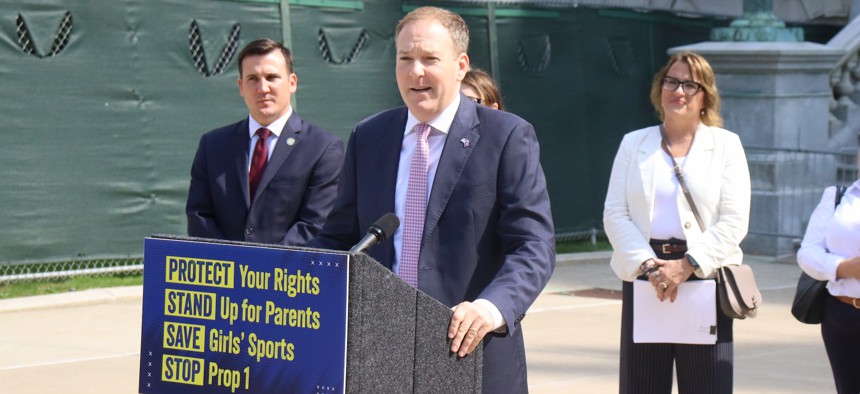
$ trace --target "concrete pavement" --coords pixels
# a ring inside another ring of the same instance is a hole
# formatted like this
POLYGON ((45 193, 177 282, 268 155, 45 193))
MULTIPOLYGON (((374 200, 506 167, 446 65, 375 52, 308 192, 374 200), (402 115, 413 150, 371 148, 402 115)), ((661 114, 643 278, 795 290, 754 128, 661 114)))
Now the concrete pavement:
MULTIPOLYGON (((529 312, 523 323, 529 368, 529 380, 532 393, 618 393, 618 377, 621 300, 569 295, 574 291, 579 294, 588 289, 609 289, 620 294, 621 283, 611 271, 607 260, 594 259, 583 264, 575 261, 581 256, 561 256, 559 265, 546 289, 529 312)), ((765 303, 755 319, 736 320, 734 324, 735 351, 735 371, 734 392, 740 394, 787 393, 836 393, 818 325, 807 325, 797 322, 789 312, 800 268, 794 263, 779 263, 767 258, 747 257, 746 262, 752 265, 765 303)))
MULTIPOLYGON (((109 394, 137 392, 141 320, 141 286, 90 290, 72 293, 0 300, 0 391, 13 394, 66 393, 109 394)), ((620 283, 608 266, 608 252, 560 255, 558 266, 549 284, 523 321, 526 341, 531 393, 615 393, 618 388, 618 350, 620 326, 620 283)), ((835 392, 818 325, 805 325, 795 321, 789 311, 799 269, 796 264, 778 263, 770 259, 751 257, 746 261, 753 266, 765 303, 757 319, 735 321, 735 393, 818 393, 835 392)))

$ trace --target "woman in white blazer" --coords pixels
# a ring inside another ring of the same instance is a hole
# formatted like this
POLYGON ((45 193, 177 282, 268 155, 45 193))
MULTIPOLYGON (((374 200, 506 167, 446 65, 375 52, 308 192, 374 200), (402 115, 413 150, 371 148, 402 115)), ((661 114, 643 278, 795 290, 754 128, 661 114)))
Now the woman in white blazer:
MULTIPOLYGON (((720 313, 715 294, 702 302, 714 302, 716 310, 716 343, 712 345, 669 343, 633 343, 634 280, 648 280, 641 296, 654 297, 661 302, 676 302, 679 285, 689 280, 713 279, 720 265, 742 264, 742 252, 739 245, 747 233, 751 195, 749 173, 743 148, 737 135, 721 128, 720 101, 712 68, 704 58, 694 53, 685 52, 674 55, 655 76, 651 90, 651 100, 663 124, 626 133, 621 143, 613 165, 604 208, 604 228, 614 249, 610 265, 623 284, 622 328, 620 382, 620 393, 671 393, 673 383, 673 365, 677 376, 679 393, 731 393, 733 376, 732 320, 720 313), (673 171, 673 158, 679 168, 701 220, 700 227, 673 171)), ((678 323, 648 315, 666 326, 678 323)))

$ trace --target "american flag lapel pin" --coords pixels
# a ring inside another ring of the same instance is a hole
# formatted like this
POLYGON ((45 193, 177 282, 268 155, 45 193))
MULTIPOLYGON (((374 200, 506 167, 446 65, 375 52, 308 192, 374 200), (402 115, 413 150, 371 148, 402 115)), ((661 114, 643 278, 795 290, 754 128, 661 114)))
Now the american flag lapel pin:
POLYGON ((470 141, 466 138, 462 138, 460 141, 463 145, 464 148, 468 148, 470 145, 470 141))

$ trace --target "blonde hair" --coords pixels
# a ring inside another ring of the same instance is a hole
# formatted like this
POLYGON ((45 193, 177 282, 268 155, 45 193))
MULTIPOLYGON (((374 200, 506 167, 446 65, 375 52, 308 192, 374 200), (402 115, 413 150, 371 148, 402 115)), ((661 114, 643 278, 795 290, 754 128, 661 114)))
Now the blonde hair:
POLYGON ((723 127, 723 119, 720 112, 720 99, 715 80, 715 76, 712 68, 708 61, 700 55, 689 51, 684 51, 671 57, 667 63, 653 78, 650 97, 653 106, 658 114, 660 121, 664 120, 664 113, 661 100, 663 79, 666 77, 671 66, 680 61, 688 65, 691 71, 692 77, 703 87, 699 90, 705 95, 703 102, 702 114, 700 116, 701 122, 709 126, 723 127))
POLYGON ((406 25, 421 20, 433 20, 438 21, 441 25, 447 29, 453 41, 456 52, 461 53, 468 53, 469 37, 469 30, 467 25, 460 15, 442 8, 428 6, 418 8, 410 12, 401 19, 395 29, 395 39, 406 25))

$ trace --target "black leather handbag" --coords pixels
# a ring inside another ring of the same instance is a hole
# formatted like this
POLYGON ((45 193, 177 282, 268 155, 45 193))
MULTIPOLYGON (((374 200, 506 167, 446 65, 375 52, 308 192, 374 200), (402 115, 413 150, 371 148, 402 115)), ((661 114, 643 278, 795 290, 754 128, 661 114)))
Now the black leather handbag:
POLYGON ((826 282, 817 280, 802 272, 799 279, 791 310, 792 315, 800 322, 808 324, 819 324, 822 320, 823 303, 827 295, 826 282))
MULTIPOLYGON (((827 281, 819 281, 802 272, 799 278, 791 310, 792 315, 800 322, 808 324, 820 324, 822 320, 822 316, 823 304, 827 295, 827 291, 826 287, 827 281)), ((846 187, 837 185, 834 206, 834 210, 840 204, 842 197, 845 193, 846 187)))

